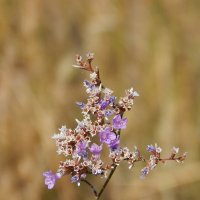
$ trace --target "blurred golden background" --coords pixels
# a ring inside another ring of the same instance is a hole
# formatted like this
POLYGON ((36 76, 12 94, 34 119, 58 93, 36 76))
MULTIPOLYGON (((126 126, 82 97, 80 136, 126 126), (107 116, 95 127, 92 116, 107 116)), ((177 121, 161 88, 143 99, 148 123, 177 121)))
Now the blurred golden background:
MULTIPOLYGON (((55 0, 0 0, 0 7, 0 171, 0 200, 66 200, 93 199, 93 195, 89 188, 82 183, 79 189, 75 184, 71 184, 69 176, 64 178, 57 183, 54 190, 47 190, 42 173, 50 169, 55 171, 62 157, 57 156, 55 144, 51 137, 64 124, 73 128, 75 124, 74 118, 81 118, 80 110, 74 103, 79 100, 85 101, 87 97, 81 82, 88 77, 87 73, 71 67, 75 62, 76 53, 84 54, 90 51, 95 53, 94 65, 99 66, 103 84, 112 89, 118 97, 124 95, 124 89, 132 87, 141 94, 135 101, 134 109, 126 115, 129 119, 128 129, 123 132, 123 145, 131 148, 135 145, 144 152, 147 144, 157 143, 164 149, 164 155, 168 154, 172 146, 180 146, 181 152, 188 151, 188 157, 184 164, 180 165, 174 162, 157 168, 143 182, 139 178, 139 171, 145 165, 139 164, 132 170, 128 170, 127 165, 123 164, 117 169, 104 194, 102 199, 115 200, 127 199, 142 200, 187 200, 199 199, 200 173, 200 79, 200 0, 105 0, 97 1, 87 0, 81 1, 55 0)), ((91 181, 100 188, 103 181, 95 177, 91 181)))

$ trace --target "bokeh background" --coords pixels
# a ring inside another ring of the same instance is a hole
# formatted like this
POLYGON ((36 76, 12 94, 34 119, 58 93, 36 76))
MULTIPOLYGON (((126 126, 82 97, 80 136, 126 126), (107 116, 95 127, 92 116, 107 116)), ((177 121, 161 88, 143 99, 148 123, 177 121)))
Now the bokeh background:
MULTIPOLYGON (((133 110, 125 115, 129 118, 128 128, 123 133, 123 145, 132 148, 134 144, 144 152, 147 144, 152 144, 156 142, 163 148, 164 155, 168 155, 172 146, 179 146, 182 151, 188 151, 188 158, 182 166, 174 162, 157 168, 143 182, 139 178, 139 172, 144 164, 139 164, 132 170, 128 170, 127 165, 123 163, 117 170, 104 194, 102 199, 115 200, 125 199, 144 200, 188 200, 199 199, 200 177, 200 61, 200 0, 103 0, 99 1, 89 0, 80 1, 76 0, 0 0, 0 7, 0 200, 68 200, 93 199, 93 194, 87 186, 82 184, 80 188, 70 182, 70 178, 66 177, 59 181, 54 190, 48 191, 44 184, 42 173, 49 169, 56 171, 59 161, 64 159, 57 156, 54 141, 49 138, 53 133, 58 132, 58 128, 65 124, 69 127, 75 127, 75 118, 82 118, 79 109, 74 102, 80 100, 85 101, 87 97, 81 82, 88 77, 87 72, 83 72, 71 67, 75 62, 76 53, 84 54, 90 51, 95 53, 94 65, 99 66, 104 84, 115 91, 118 97, 124 95, 124 89, 132 87, 141 94, 136 100, 133 110)), ((99 188, 103 181, 98 178, 90 179, 99 188)))

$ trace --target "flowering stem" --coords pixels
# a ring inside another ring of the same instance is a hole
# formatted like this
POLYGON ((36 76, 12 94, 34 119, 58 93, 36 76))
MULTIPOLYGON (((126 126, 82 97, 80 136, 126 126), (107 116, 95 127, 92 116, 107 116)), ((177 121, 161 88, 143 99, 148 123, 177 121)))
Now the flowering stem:
POLYGON ((98 67, 93 68, 92 61, 95 55, 92 53, 88 53, 86 61, 82 60, 81 56, 77 55, 77 65, 73 65, 74 67, 89 71, 91 81, 85 80, 83 85, 86 87, 86 91, 89 96, 86 103, 81 102, 77 102, 77 105, 81 108, 84 120, 80 121, 76 118, 77 125, 74 130, 66 128, 66 126, 62 126, 59 130, 60 134, 54 134, 52 138, 56 141, 57 150, 58 154, 62 154, 66 157, 71 157, 64 161, 60 161, 59 168, 55 174, 51 171, 44 172, 43 175, 45 178, 45 183, 48 187, 48 189, 52 189, 58 179, 67 174, 71 174, 71 182, 75 183, 79 186, 81 181, 85 183, 89 186, 97 200, 99 200, 101 197, 108 184, 121 161, 126 160, 128 163, 130 170, 135 164, 135 162, 144 161, 146 166, 141 171, 141 178, 145 178, 149 173, 152 170, 160 163, 164 163, 171 160, 181 163, 186 159, 186 152, 177 158, 179 148, 175 147, 172 148, 170 156, 166 158, 162 158, 161 155, 162 149, 157 144, 153 145, 147 145, 147 150, 150 154, 149 159, 144 159, 137 147, 135 146, 133 151, 130 151, 128 147, 122 147, 120 143, 120 136, 121 130, 126 129, 128 119, 123 117, 124 113, 132 108, 135 97, 139 96, 139 94, 131 88, 125 91, 126 95, 120 98, 118 102, 116 100, 117 97, 113 95, 113 91, 103 85, 101 79, 98 67), (105 181, 98 192, 92 183, 86 180, 87 174, 92 174, 95 176, 105 176, 105 181), (105 143, 109 149, 109 153, 108 157, 112 160, 107 164, 100 158, 103 147, 103 143, 105 143), (100 140, 100 145, 98 145, 91 139, 96 135, 100 140), (107 178, 108 170, 110 172, 107 178), (89 143, 92 142, 91 146, 89 143))
MULTIPOLYGON (((118 165, 115 164, 109 175, 101 189, 99 193, 98 192, 97 200, 99 200, 101 196, 101 195, 105 189, 110 180, 116 169, 118 165)), ((121 116, 122 119, 124 113, 123 112, 120 114, 121 116)), ((119 135, 120 137, 121 130, 120 128, 119 135)))
POLYGON ((99 193, 97 191, 93 185, 88 181, 86 179, 82 179, 81 181, 86 183, 92 190, 97 200, 99 200, 102 194, 110 180, 115 171, 117 167, 117 165, 114 165, 114 166, 105 182, 101 189, 99 193))
POLYGON ((101 189, 99 193, 98 192, 97 200, 99 200, 101 196, 101 195, 105 189, 111 178, 117 167, 117 165, 114 165, 114 167, 111 171, 109 175, 101 189))

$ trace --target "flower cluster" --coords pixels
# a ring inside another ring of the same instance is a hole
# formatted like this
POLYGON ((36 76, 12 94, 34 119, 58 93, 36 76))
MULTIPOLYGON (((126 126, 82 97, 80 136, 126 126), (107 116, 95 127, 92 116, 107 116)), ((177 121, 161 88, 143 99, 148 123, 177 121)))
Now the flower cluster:
POLYGON ((161 159, 161 153, 162 149, 156 145, 148 145, 147 150, 150 154, 150 158, 145 160, 136 146, 132 151, 126 147, 122 147, 120 143, 120 134, 122 129, 126 129, 128 122, 128 118, 124 117, 124 113, 132 108, 135 97, 139 97, 139 94, 131 88, 127 90, 124 97, 121 97, 117 102, 117 97, 114 95, 112 90, 104 86, 101 81, 98 69, 94 69, 92 65, 92 61, 94 58, 94 54, 89 53, 85 62, 81 56, 77 55, 77 63, 74 67, 86 70, 90 72, 90 80, 85 80, 83 83, 86 89, 86 93, 88 94, 88 98, 86 102, 77 102, 76 104, 80 107, 83 117, 82 119, 76 119, 77 124, 75 128, 71 129, 63 126, 59 129, 59 133, 52 136, 56 143, 57 149, 57 153, 64 155, 65 160, 60 162, 57 172, 53 175, 52 171, 48 171, 43 174, 45 177, 45 182, 49 190, 53 188, 57 180, 67 174, 71 176, 71 182, 80 185, 81 180, 91 185, 86 179, 88 175, 93 175, 107 178, 107 173, 111 171, 123 161, 127 161, 129 168, 132 168, 136 162, 141 161, 145 162, 146 166, 141 171, 141 177, 144 177, 157 166, 159 162, 164 162, 168 160, 174 160, 178 162, 182 162, 185 159, 186 153, 179 157, 175 157, 180 149, 174 147, 169 158, 161 159), (109 151, 108 157, 110 158, 110 163, 106 163, 102 160, 101 155, 104 148, 108 149, 109 151))

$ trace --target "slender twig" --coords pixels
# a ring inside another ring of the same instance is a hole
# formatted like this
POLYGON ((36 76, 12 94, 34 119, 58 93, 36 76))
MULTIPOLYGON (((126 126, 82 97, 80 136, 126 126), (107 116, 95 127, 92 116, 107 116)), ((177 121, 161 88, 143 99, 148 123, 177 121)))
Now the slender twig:
POLYGON ((101 189, 99 193, 98 192, 97 200, 99 200, 101 196, 101 195, 105 189, 111 178, 117 167, 117 165, 114 165, 114 167, 111 171, 109 175, 101 189))
POLYGON ((98 197, 98 193, 94 186, 88 181, 84 179, 81 180, 81 181, 86 183, 92 190, 96 198, 98 197))

